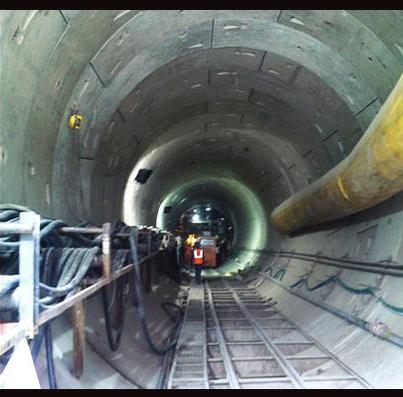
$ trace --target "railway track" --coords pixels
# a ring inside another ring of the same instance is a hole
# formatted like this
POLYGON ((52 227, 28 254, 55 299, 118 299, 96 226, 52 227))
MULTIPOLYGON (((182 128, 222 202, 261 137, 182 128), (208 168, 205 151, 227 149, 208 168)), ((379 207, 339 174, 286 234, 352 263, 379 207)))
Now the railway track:
POLYGON ((218 281, 206 283, 202 286, 194 285, 190 289, 183 321, 178 342, 169 372, 167 388, 180 389, 196 388, 201 389, 216 389, 221 388, 238 389, 257 388, 262 389, 309 388, 372 388, 367 382, 277 309, 270 299, 263 298, 252 288, 239 282, 218 281))

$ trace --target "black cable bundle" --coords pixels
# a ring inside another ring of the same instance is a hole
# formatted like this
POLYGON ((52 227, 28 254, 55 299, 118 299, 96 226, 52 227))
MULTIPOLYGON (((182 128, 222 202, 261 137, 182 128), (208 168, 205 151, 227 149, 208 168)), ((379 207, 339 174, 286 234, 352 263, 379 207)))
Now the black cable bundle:
MULTIPOLYGON (((176 346, 177 342, 177 339, 171 342, 166 346, 162 348, 156 346, 151 337, 148 327, 145 314, 144 296, 143 289, 141 281, 140 268, 138 259, 137 246, 136 247, 137 229, 134 227, 132 227, 129 234, 129 239, 132 258, 134 266, 134 278, 135 288, 134 290, 136 298, 137 306, 137 311, 140 322, 142 325, 143 332, 146 340, 151 350, 155 353, 159 355, 164 355, 168 351, 176 346)), ((174 331, 179 324, 182 316, 179 316, 174 325, 174 331)))
MULTIPOLYGON (((75 293, 99 252, 99 247, 102 240, 102 236, 92 239, 87 238, 77 233, 66 236, 60 234, 58 229, 68 225, 61 220, 47 219, 41 219, 40 226, 40 244, 41 248, 40 269, 40 309, 46 309, 75 293)), ((0 312, 5 319, 9 318, 8 312, 16 313, 17 308, 11 298, 4 309, 3 305, 6 300, 2 297, 11 296, 19 284, 18 266, 19 256, 19 234, 10 234, 0 238, 0 252, 2 281, 0 291, 0 295, 2 302, 2 308, 0 312)), ((45 338, 46 355, 49 387, 56 390, 57 385, 53 355, 53 346, 50 322, 40 327, 38 334, 30 343, 30 347, 34 361, 36 361, 44 338, 45 338)), ((19 222, 20 212, 30 211, 29 208, 9 204, 0 206, 0 221, 10 223, 19 222)), ((11 356, 13 349, 1 356, 1 363, 4 367, 11 356)))
MULTIPOLYGON (((101 297, 105 321, 105 325, 108 343, 111 351, 115 351, 119 348, 124 324, 126 308, 126 302, 128 294, 128 276, 123 276, 101 290, 101 297), (111 310, 114 305, 116 310, 111 310)), ((117 271, 128 264, 129 250, 122 248, 128 245, 122 239, 112 238, 111 244, 113 249, 111 257, 111 261, 112 273, 117 271)), ((129 227, 123 222, 117 219, 111 223, 111 232, 112 236, 118 233, 128 233, 129 227)))
MULTIPOLYGON (((139 262, 139 252, 142 258, 146 256, 151 252, 157 252, 160 248, 161 234, 152 231, 138 237, 136 228, 130 227, 120 220, 116 220, 111 224, 112 272, 118 271, 132 260, 134 264, 134 277, 124 276, 119 278, 112 284, 103 288, 101 292, 102 303, 105 317, 106 332, 110 349, 115 352, 120 344, 123 328, 130 282, 133 288, 133 303, 137 308, 139 317, 146 340, 152 351, 157 354, 162 355, 173 348, 177 342, 179 325, 182 317, 182 310, 173 303, 165 302, 160 305, 174 323, 168 345, 162 348, 156 346, 151 337, 146 320, 144 301, 139 262), (129 233, 129 239, 112 237, 120 233, 129 233), (177 313, 173 314, 170 308, 174 308, 177 313), (110 296, 112 287, 113 291, 112 298, 110 296)), ((45 310, 73 295, 79 287, 82 281, 96 261, 102 242, 102 235, 91 239, 77 233, 66 235, 60 234, 59 229, 68 225, 61 220, 47 219, 42 219, 40 223, 40 241, 41 249, 40 272, 40 294, 39 298, 40 310, 45 310)), ((0 274, 9 276, 0 291, 0 296, 11 293, 19 284, 18 269, 18 258, 19 238, 18 234, 0 237, 2 266, 0 274)), ((53 356, 52 336, 49 322, 41 327, 38 334, 31 343, 31 350, 35 361, 38 355, 44 338, 45 339, 49 388, 57 388, 53 356)), ((18 222, 20 212, 31 210, 24 207, 12 205, 0 205, 0 222, 18 222)), ((87 222, 79 227, 90 226, 87 222)), ((8 361, 5 354, 2 361, 8 361)))
POLYGON ((110 288, 104 287, 101 292, 102 304, 104 313, 106 330, 109 347, 112 351, 116 351, 119 347, 123 330, 124 320, 125 319, 126 301, 128 293, 128 281, 126 276, 123 276, 115 281, 111 286, 113 289, 113 297, 111 303, 108 296, 109 294, 110 288), (112 319, 112 309, 114 301, 116 301, 117 308, 115 310, 115 318, 112 319))
POLYGON ((43 256, 44 265, 44 269, 50 269, 50 274, 51 286, 40 282, 40 290, 43 295, 40 300, 40 307, 44 309, 51 307, 54 304, 59 302, 61 297, 71 296, 79 286, 94 260, 99 252, 99 247, 91 248, 48 248, 43 256))

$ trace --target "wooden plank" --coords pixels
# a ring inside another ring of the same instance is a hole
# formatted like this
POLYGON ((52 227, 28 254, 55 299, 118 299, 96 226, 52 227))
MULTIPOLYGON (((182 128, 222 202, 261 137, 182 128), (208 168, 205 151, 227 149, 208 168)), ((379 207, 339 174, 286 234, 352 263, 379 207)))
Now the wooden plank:
POLYGON ((6 352, 19 342, 22 339, 28 336, 28 327, 21 323, 8 323, 4 324, 0 324, 0 356, 6 352))
POLYGON ((111 230, 111 224, 106 222, 103 226, 102 241, 102 254, 103 270, 103 274, 106 279, 110 279, 111 275, 111 257, 110 253, 111 249, 111 236, 110 238, 111 230))
POLYGON ((83 299, 72 307, 73 321, 73 375, 78 379, 82 376, 84 368, 85 352, 85 313, 83 299))

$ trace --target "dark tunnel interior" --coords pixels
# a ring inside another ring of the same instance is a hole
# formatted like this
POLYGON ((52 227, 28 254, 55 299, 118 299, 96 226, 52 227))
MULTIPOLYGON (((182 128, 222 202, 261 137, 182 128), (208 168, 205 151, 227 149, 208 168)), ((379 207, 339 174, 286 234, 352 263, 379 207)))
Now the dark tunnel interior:
MULTIPOLYGON (((398 10, 249 10, 150 10, 31 10, 1 12, 2 80, 0 164, 2 176, 1 202, 25 205, 44 215, 61 219, 73 224, 86 220, 103 223, 119 218, 131 225, 153 225, 170 230, 187 210, 206 203, 218 209, 230 220, 234 230, 232 258, 210 275, 230 277, 247 268, 246 282, 263 296, 272 297, 282 311, 374 387, 402 387, 403 350, 293 295, 261 275, 270 268, 271 274, 284 268, 283 284, 291 285, 307 274, 312 285, 334 274, 355 288, 371 285, 390 303, 401 307, 403 296, 400 278, 356 269, 339 269, 302 258, 270 256, 266 250, 277 250, 376 263, 385 262, 403 266, 403 191, 372 209, 289 236, 278 233, 270 223, 270 212, 285 199, 325 174, 349 154, 382 106, 403 71, 403 12, 398 10), (85 117, 79 131, 68 128, 67 118, 76 111, 85 117), (153 171, 144 185, 134 180, 140 168, 153 171), (164 213, 164 207, 173 207, 169 213, 164 213)), ((111 353, 106 346, 98 297, 86 301, 87 362, 84 375, 79 381, 70 374, 71 350, 71 330, 66 317, 55 320, 55 364, 61 388, 118 388, 155 387, 162 361, 147 350, 135 316, 126 321, 120 350, 111 353)), ((300 290, 308 297, 373 323, 382 323, 403 337, 403 315, 387 308, 375 298, 354 294, 333 283, 322 290, 300 290)), ((162 341, 167 336, 169 320, 158 304, 165 299, 178 300, 181 288, 168 280, 147 293, 146 303, 153 336, 162 341)))

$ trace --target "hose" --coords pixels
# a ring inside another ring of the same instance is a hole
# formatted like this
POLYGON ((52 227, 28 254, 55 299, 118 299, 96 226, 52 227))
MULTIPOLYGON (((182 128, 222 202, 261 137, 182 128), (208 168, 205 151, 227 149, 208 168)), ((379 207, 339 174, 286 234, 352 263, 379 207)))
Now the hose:
MULTIPOLYGON (((91 247, 99 247, 102 243, 102 235, 92 239, 85 237, 78 233, 72 233, 67 236, 61 235, 59 232, 60 228, 68 225, 64 221, 55 219, 41 219, 40 224, 40 241, 41 249, 45 249, 51 247, 58 247, 63 248, 70 247, 74 248, 91 247)), ((18 268, 19 246, 20 243, 18 234, 11 234, 4 236, 0 236, 1 275, 13 275, 18 274, 18 268)), ((0 222, 14 223, 19 221, 20 212, 30 211, 29 208, 23 207, 16 205, 6 204, 0 206, 0 222)), ((46 289, 46 285, 41 287, 46 289)), ((74 289, 73 285, 70 289, 74 289)))
MULTIPOLYGON (((173 355, 173 351, 171 350, 165 355, 160 376, 156 388, 159 389, 166 389, 167 382, 167 378, 171 366, 173 355)), ((176 326, 170 336, 168 343, 172 343, 174 340, 178 340, 179 336, 180 327, 176 326)), ((162 307, 172 305, 179 310, 179 316, 182 317, 183 312, 181 307, 175 304, 169 302, 165 302, 161 305, 162 307)), ((175 323, 177 321, 171 317, 175 323)))
POLYGON ((278 270, 274 275, 272 274, 273 270, 272 267, 268 267, 266 271, 271 276, 277 279, 282 280, 286 272, 286 269, 283 268, 278 270))
POLYGON ((57 389, 57 384, 55 370, 53 354, 53 343, 50 323, 48 323, 44 325, 45 329, 45 340, 46 348, 47 368, 49 388, 52 389, 57 389))
POLYGON ((181 310, 182 310, 180 306, 176 305, 175 303, 169 302, 162 302, 161 305, 162 308, 174 323, 177 319, 177 317, 175 319, 175 316, 166 308, 171 307, 175 308, 178 312, 177 311, 177 316, 178 316, 181 310))
MULTIPOLYGON (((101 297, 104 315, 107 338, 109 347, 113 351, 118 350, 122 334, 125 315, 125 304, 124 306, 125 297, 124 293, 127 281, 126 278, 119 278, 114 285, 114 294, 117 290, 117 298, 119 315, 119 320, 117 330, 113 328, 110 310, 111 303, 109 301, 107 287, 104 287, 101 291, 101 297)), ((128 261, 128 255, 131 250, 121 249, 117 249, 112 259, 112 268, 113 272, 117 271, 123 267, 128 261)), ((131 279, 134 293, 134 306, 138 307, 141 312, 145 310, 140 308, 139 302, 142 302, 142 308, 145 306, 143 301, 136 292, 143 293, 139 289, 139 285, 142 286, 141 281, 138 285, 135 280, 142 280, 140 275, 131 279)), ((170 318, 176 325, 177 319, 168 308, 172 307, 180 312, 181 308, 175 304, 170 302, 164 302, 160 305, 170 318)), ((144 321, 141 322, 144 333, 145 332, 147 343, 151 342, 151 347, 154 352, 158 351, 158 354, 165 354, 165 350, 158 349, 151 340, 144 316, 144 321)), ((114 221, 112 228, 114 233, 130 232, 130 228, 121 221, 114 221)), ((135 256, 138 262, 138 254, 137 247, 139 243, 135 244, 136 250, 135 256)))
POLYGON ((0 298, 1 298, 6 294, 17 287, 19 283, 19 276, 17 275, 2 275, 0 278, 1 283, 0 284, 0 298))
POLYGON ((101 292, 102 304, 104 313, 106 330, 108 342, 111 351, 117 351, 119 347, 121 339, 123 328, 125 316, 125 295, 124 291, 127 281, 124 277, 123 277, 115 281, 114 287, 118 294, 118 311, 119 309, 118 317, 119 321, 117 330, 113 329, 111 317, 110 312, 110 305, 108 299, 108 295, 106 287, 102 288, 101 292))
MULTIPOLYGON (((53 340, 51 330, 51 324, 52 323, 48 322, 41 327, 39 331, 38 353, 44 336, 45 338, 46 354, 47 368, 48 380, 48 384, 50 389, 57 389, 57 383, 56 378, 54 361, 53 352, 53 340)), ((51 283, 53 277, 51 263, 47 262, 43 270, 43 280, 48 283, 51 283)), ((37 356, 36 353, 35 360, 37 356)))
POLYGON ((69 251, 62 257, 63 262, 63 270, 58 283, 56 287, 52 287, 40 282, 41 291, 47 292, 48 296, 40 300, 41 305, 45 306, 52 302, 52 298, 57 297, 64 296, 77 287, 81 282, 90 267, 93 260, 99 251, 98 246, 90 249, 82 248, 84 249, 65 249, 69 251))
POLYGON ((305 276, 288 287, 293 288, 301 285, 305 287, 309 291, 313 291, 321 288, 332 283, 336 283, 345 290, 351 293, 361 295, 372 295, 378 301, 383 305, 391 310, 396 312, 403 315, 403 307, 401 307, 391 304, 386 301, 374 291, 378 288, 372 287, 358 288, 350 286, 338 277, 336 276, 332 276, 327 279, 320 282, 312 287, 309 286, 308 281, 309 277, 305 276))
MULTIPOLYGON (((140 268, 138 258, 136 243, 137 231, 135 227, 131 227, 129 234, 129 240, 132 258, 134 266, 134 274, 135 292, 137 303, 137 309, 138 317, 142 326, 143 332, 148 345, 154 353, 159 355, 163 355, 171 349, 175 347, 177 343, 178 339, 176 339, 168 344, 162 348, 156 346, 151 337, 146 320, 145 312, 144 299, 140 273, 140 268)), ((180 318, 178 318, 177 323, 173 325, 175 330, 179 324, 180 318)))
MULTIPOLYGON (((309 277, 307 273, 297 281, 289 286, 289 288, 294 288, 298 286, 304 286, 307 290, 311 292, 321 288, 332 283, 336 283, 345 290, 351 293, 361 295, 371 295, 376 298, 376 300, 389 309, 403 315, 403 308, 392 304, 388 302, 384 299, 375 292, 378 288, 374 287, 357 288, 349 285, 342 280, 338 276, 334 275, 320 282, 312 287, 308 285, 309 277)), ((273 275, 273 271, 272 267, 268 267, 266 271, 270 276, 276 279, 282 280, 285 273, 285 269, 280 269, 273 275), (279 276, 280 272, 282 274, 279 276)))
MULTIPOLYGON (((117 351, 119 347, 123 330, 126 310, 125 304, 127 293, 126 287, 128 283, 127 277, 125 276, 118 279, 113 283, 114 293, 118 295, 117 299, 119 312, 117 329, 114 329, 110 313, 111 305, 109 302, 108 296, 107 285, 101 291, 101 297, 105 321, 106 332, 109 346, 112 351, 117 351)), ((112 272, 116 272, 128 263, 128 255, 130 250, 124 249, 117 249, 112 259, 112 272)), ((126 226, 122 221, 115 220, 112 225, 111 229, 114 233, 121 232, 124 230, 122 226, 126 226)))
POLYGON ((30 345, 31 354, 34 362, 36 362, 38 356, 42 345, 43 339, 45 335, 45 331, 44 326, 41 326, 38 333, 31 342, 30 345))

